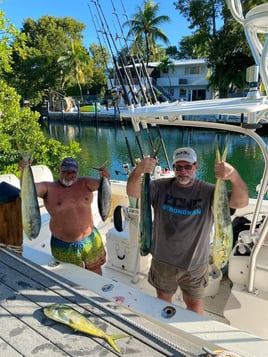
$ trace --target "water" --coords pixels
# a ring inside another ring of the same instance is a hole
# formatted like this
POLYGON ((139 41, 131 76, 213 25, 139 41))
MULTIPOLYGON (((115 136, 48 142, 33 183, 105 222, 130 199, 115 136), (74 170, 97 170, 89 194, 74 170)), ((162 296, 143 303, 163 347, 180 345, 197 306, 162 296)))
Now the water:
MULTIPOLYGON (((113 179, 124 180, 128 179, 122 168, 122 164, 127 162, 131 165, 131 161, 127 150, 126 139, 131 149, 132 157, 137 158, 141 157, 141 153, 137 144, 139 142, 144 155, 148 155, 152 152, 149 143, 149 136, 155 144, 159 135, 157 128, 150 128, 148 132, 143 130, 136 138, 130 126, 127 126, 124 131, 120 126, 114 128, 113 124, 100 124, 97 129, 94 125, 64 124, 59 124, 53 123, 44 129, 46 134, 56 139, 65 144, 74 139, 79 142, 82 150, 78 157, 80 165, 80 175, 89 175, 94 177, 98 177, 98 172, 92 168, 100 166, 106 161, 108 161, 107 166, 113 179)), ((160 134, 163 139, 170 164, 172 163, 172 153, 177 147, 184 146, 191 146, 197 151, 199 164, 198 177, 206 181, 214 183, 215 179, 213 168, 215 159, 215 140, 216 132, 211 130, 179 127, 161 127, 161 132, 160 134)), ((236 134, 228 134, 230 137, 230 141, 227 161, 235 167, 248 185, 250 197, 257 197, 256 187, 259 183, 261 179, 264 166, 264 161, 259 147, 252 138, 236 134)), ((158 155, 162 168, 168 167, 163 148, 162 147, 158 155)), ((218 131, 217 136, 222 148, 226 138, 226 133, 219 133, 218 131)), ((263 137, 263 140, 267 143, 268 137, 263 137)))

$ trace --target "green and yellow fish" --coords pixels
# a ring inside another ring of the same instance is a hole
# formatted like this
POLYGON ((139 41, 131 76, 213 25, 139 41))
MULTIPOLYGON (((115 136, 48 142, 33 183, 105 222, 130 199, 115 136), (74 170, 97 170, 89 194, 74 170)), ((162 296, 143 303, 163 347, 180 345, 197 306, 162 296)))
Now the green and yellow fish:
MULTIPOLYGON (((24 168, 22 175, 21 197, 22 215, 22 221, 23 229, 28 238, 31 240, 38 236, 41 228, 41 217, 40 212, 36 190, 32 170, 30 165, 24 168)), ((23 154, 23 158, 26 162, 30 160, 30 155, 23 154)))
MULTIPOLYGON (((228 193, 226 183, 226 181, 221 179, 217 179, 214 194, 213 206, 214 224, 214 233, 212 249, 212 255, 214 263, 218 269, 223 269, 228 262, 231 252, 233 244, 233 232, 230 211, 228 193)), ((221 157, 218 144, 217 142, 216 147, 216 162, 226 161, 229 143, 229 138, 227 144, 221 157)))
POLYGON ((140 209, 140 230, 139 247, 141 256, 145 256, 149 254, 151 250, 152 242, 152 213, 151 209, 150 188, 150 183, 151 179, 149 173, 145 173, 142 178, 141 190, 140 209))
POLYGON ((85 316, 74 309, 65 304, 53 304, 42 309, 46 317, 48 318, 66 325, 72 328, 77 331, 82 332, 91 336, 101 338, 107 341, 110 346, 117 352, 121 354, 120 350, 115 343, 114 340, 124 338, 129 336, 125 334, 113 335, 108 335, 102 330, 96 326, 85 316))

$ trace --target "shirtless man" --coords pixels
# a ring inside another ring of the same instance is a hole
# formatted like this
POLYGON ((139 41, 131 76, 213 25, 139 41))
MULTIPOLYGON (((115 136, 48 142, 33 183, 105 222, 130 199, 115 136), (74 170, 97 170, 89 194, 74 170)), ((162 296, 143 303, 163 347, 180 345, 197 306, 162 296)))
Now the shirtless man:
MULTIPOLYGON (((100 180, 87 177, 78 178, 78 161, 72 158, 66 157, 59 166, 59 179, 55 182, 41 182, 35 184, 38 197, 43 198, 45 207, 50 215, 51 245, 51 251, 54 258, 81 266, 89 270, 102 275, 102 271, 101 267, 106 261, 106 254, 100 234, 94 225, 91 206, 93 201, 93 192, 99 189, 100 180)), ((110 178, 109 172, 105 169, 101 169, 99 172, 100 177, 110 178)), ((19 164, 21 171, 29 164, 23 160, 19 164)))

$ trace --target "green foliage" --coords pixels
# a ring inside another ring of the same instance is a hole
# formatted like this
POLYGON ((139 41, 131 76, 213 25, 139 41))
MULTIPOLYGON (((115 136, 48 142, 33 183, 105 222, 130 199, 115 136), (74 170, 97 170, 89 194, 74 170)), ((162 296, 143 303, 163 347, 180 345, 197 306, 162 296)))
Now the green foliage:
POLYGON ((42 130, 38 121, 39 117, 39 113, 31 111, 31 108, 20 108, 20 97, 16 92, 14 88, 8 86, 4 81, 0 79, 0 159, 0 173, 13 173, 19 176, 18 166, 18 162, 23 156, 32 155, 35 164, 46 164, 56 173, 59 162, 65 156, 75 156, 80 152, 79 143, 73 142, 66 147, 56 140, 46 138, 42 130))
MULTIPOLYGON (((211 74, 209 81, 209 85, 214 91, 218 91, 220 97, 226 97, 232 91, 245 88, 246 84, 245 79, 246 67, 254 63, 248 45, 242 26, 233 19, 229 10, 227 9, 226 2, 222 0, 193 0, 177 0, 175 5, 181 14, 186 18, 189 23, 189 28, 194 30, 193 34, 182 39, 179 46, 179 50, 181 57, 188 58, 207 58, 211 74)), ((243 0, 242 4, 245 15, 251 6, 256 6, 256 2, 250 1, 244 2, 243 0)), ((258 4, 263 1, 257 1, 258 4)))
POLYGON ((81 43, 82 35, 81 33, 85 27, 85 25, 69 17, 59 18, 51 16, 43 16, 37 21, 27 18, 24 22, 21 33, 26 39, 25 44, 25 52, 23 57, 13 46, 13 72, 5 77, 11 85, 15 87, 22 98, 29 99, 34 106, 40 103, 45 95, 47 90, 60 90, 62 82, 62 67, 58 60, 61 57, 72 51, 72 42, 81 43))
POLYGON ((24 54, 24 42, 25 38, 23 35, 19 35, 19 31, 15 29, 14 25, 10 24, 9 20, 4 16, 4 12, 0 9, 0 64, 1 62, 0 69, 0 75, 11 72, 12 70, 11 63, 12 65, 12 55, 13 51, 9 43, 13 43, 13 48, 15 53, 19 53, 23 58, 24 54))

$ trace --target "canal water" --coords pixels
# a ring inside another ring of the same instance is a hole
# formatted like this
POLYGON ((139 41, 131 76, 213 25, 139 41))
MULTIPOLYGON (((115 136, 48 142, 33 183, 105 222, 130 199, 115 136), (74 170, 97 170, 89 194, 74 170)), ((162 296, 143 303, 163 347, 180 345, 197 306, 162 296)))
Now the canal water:
MULTIPOLYGON (((132 168, 130 154, 132 159, 141 157, 141 152, 145 155, 151 154, 151 147, 148 143, 152 141, 154 146, 156 146, 161 137, 165 145, 161 147, 158 155, 160 164, 164 168, 168 167, 172 162, 172 153, 177 147, 184 146, 192 146, 197 153, 199 165, 198 177, 206 181, 214 183, 215 179, 213 169, 215 158, 215 148, 216 136, 221 148, 223 148, 228 135, 230 139, 227 161, 235 166, 247 184, 249 189, 250 197, 257 197, 256 187, 259 183, 261 179, 264 166, 264 161, 259 147, 252 138, 238 134, 228 134, 205 129, 200 129, 180 127, 161 127, 160 131, 156 128, 151 127, 149 130, 143 130, 137 135, 134 134, 132 128, 129 126, 123 128, 109 124, 99 124, 98 127, 88 124, 61 124, 51 123, 44 127, 45 134, 58 140, 64 144, 66 144, 72 140, 79 142, 82 150, 78 157, 80 165, 80 175, 89 175, 94 177, 98 177, 97 171, 92 168, 100 166, 107 161, 107 166, 113 179, 127 180, 127 176, 122 167, 125 162, 132 168), (127 142, 131 152, 131 155, 127 148, 127 142)), ((263 137, 264 141, 268 143, 268 137, 263 137)))

